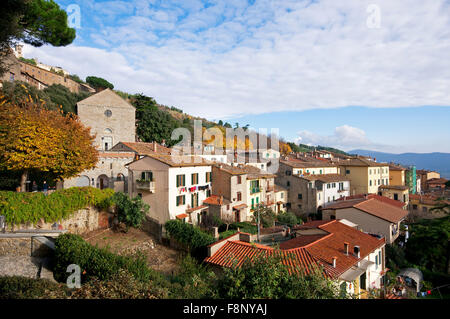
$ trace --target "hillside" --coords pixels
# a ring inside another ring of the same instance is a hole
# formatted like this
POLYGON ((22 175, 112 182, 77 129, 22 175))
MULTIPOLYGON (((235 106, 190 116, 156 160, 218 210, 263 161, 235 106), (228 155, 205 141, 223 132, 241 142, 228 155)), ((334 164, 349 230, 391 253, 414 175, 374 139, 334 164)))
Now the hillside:
POLYGON ((415 165, 417 169, 421 169, 434 170, 440 172, 442 177, 446 178, 450 178, 450 153, 440 153, 436 152, 432 153, 410 153, 396 154, 388 153, 366 150, 360 150, 358 149, 347 152, 351 154, 356 154, 366 156, 374 157, 377 161, 382 162, 393 162, 398 163, 404 165, 415 165))

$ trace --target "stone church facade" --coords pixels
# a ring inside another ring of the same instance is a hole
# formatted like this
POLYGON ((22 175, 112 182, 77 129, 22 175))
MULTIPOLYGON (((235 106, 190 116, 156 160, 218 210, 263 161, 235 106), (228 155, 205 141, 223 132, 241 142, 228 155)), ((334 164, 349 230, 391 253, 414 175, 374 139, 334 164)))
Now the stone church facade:
POLYGON ((94 146, 99 152, 99 161, 94 169, 84 171, 78 176, 70 179, 64 180, 64 188, 74 187, 89 186, 100 188, 111 188, 117 191, 127 191, 127 180, 128 170, 124 165, 134 160, 135 154, 132 152, 123 152, 111 151, 111 148, 119 142, 135 142, 136 137, 135 132, 135 108, 110 89, 106 89, 91 96, 77 103, 77 114, 83 124, 91 129, 91 134, 95 136, 94 146))

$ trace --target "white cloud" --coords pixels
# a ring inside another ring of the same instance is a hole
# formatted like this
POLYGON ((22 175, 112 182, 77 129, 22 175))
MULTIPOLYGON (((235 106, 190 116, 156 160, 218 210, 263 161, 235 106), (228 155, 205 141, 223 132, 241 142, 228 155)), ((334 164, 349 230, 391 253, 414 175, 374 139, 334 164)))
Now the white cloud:
MULTIPOLYGON (((367 28, 367 6, 373 1, 329 0, 315 2, 305 1, 282 1, 256 0, 253 5, 244 5, 244 1, 216 1, 206 9, 200 0, 175 2, 162 1, 158 7, 156 1, 136 1, 125 9, 133 6, 137 15, 117 19, 115 25, 102 26, 102 31, 83 36, 84 44, 88 35, 101 49, 94 49, 75 44, 64 48, 45 47, 36 49, 27 46, 25 54, 61 66, 81 76, 94 75, 106 78, 115 84, 115 88, 133 93, 142 92, 154 97, 160 103, 177 106, 189 113, 211 118, 225 118, 238 115, 290 110, 303 110, 315 108, 331 108, 352 105, 375 107, 392 107, 434 105, 450 105, 448 90, 450 86, 450 27, 449 2, 442 0, 427 1, 426 11, 422 0, 393 1, 389 0, 376 1, 381 10, 381 29, 367 28)), ((124 8, 122 2, 116 1, 104 14, 108 16, 117 14, 124 8)))
POLYGON ((378 151, 395 152, 401 151, 402 147, 390 145, 376 143, 370 140, 366 135, 365 130, 347 125, 336 127, 332 135, 321 135, 305 130, 301 131, 297 133, 298 137, 295 139, 295 143, 299 143, 317 146, 317 145, 333 147, 347 151, 357 149, 366 149, 378 151))

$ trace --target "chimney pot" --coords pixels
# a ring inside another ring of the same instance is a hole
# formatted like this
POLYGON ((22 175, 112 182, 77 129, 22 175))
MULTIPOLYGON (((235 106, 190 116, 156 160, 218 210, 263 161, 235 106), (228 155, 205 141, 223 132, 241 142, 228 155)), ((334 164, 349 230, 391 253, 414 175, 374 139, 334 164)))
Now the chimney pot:
POLYGON ((344 251, 345 255, 348 255, 349 253, 349 243, 345 242, 344 243, 344 251))
POLYGON ((333 257, 332 260, 332 264, 333 268, 336 268, 336 265, 337 257, 333 257))

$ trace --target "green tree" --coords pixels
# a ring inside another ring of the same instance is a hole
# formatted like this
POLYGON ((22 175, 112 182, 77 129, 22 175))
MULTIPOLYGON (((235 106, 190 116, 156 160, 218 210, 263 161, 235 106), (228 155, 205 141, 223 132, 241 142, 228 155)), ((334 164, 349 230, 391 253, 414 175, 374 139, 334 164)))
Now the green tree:
POLYGON ((114 193, 113 200, 115 204, 119 222, 123 222, 127 227, 127 231, 131 226, 136 228, 140 227, 145 217, 149 210, 149 206, 138 196, 132 199, 127 195, 121 192, 114 193))
POLYGON ((261 204, 258 204, 253 213, 253 221, 256 222, 258 221, 258 215, 261 223, 265 228, 274 226, 274 222, 276 218, 276 214, 275 213, 271 208, 261 204))
POLYGON ((102 78, 93 76, 90 76, 86 77, 86 83, 87 83, 97 91, 108 88, 112 90, 114 87, 114 85, 106 80, 102 78))
POLYGON ((3 0, 0 23, 0 54, 0 75, 6 71, 6 67, 2 64, 2 59, 9 48, 18 42, 24 42, 38 47, 46 44, 50 44, 54 46, 66 46, 74 41, 76 34, 75 29, 69 27, 67 20, 67 13, 59 7, 59 5, 52 0, 3 0))
POLYGON ((151 142, 155 141, 161 144, 164 139, 167 146, 172 146, 178 142, 178 141, 171 140, 171 135, 173 130, 181 126, 181 123, 175 119, 168 113, 159 109, 156 102, 153 98, 141 94, 137 94, 131 98, 131 103, 136 109, 136 118, 137 126, 136 133, 141 140, 145 142, 151 142))

